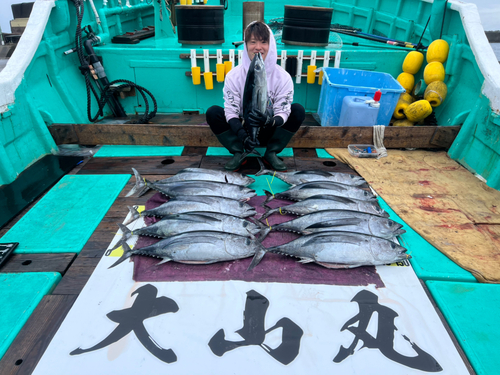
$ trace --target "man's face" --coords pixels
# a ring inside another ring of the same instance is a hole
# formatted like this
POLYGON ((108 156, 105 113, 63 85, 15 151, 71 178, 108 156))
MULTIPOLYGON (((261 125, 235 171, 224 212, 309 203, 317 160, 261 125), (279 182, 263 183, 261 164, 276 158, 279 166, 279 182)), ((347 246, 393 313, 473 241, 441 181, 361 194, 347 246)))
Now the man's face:
POLYGON ((253 35, 250 40, 246 42, 248 54, 251 61, 254 57, 256 53, 260 52, 263 59, 264 61, 266 57, 269 49, 269 43, 255 38, 253 35))

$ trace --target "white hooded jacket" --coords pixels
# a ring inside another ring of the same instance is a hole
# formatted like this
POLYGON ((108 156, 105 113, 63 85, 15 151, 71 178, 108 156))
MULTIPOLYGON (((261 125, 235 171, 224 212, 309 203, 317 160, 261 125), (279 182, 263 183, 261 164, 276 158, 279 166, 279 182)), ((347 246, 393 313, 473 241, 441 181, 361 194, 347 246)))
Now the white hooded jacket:
MULTIPOLYGON (((277 65, 277 49, 275 39, 271 30, 269 29, 270 33, 269 46, 269 50, 265 59, 265 64, 267 80, 268 97, 270 102, 268 106, 272 105, 274 116, 281 116, 286 123, 291 111, 291 105, 293 100, 294 88, 291 77, 281 66, 277 65)), ((246 43, 244 43, 244 49, 242 62, 228 73, 226 77, 223 91, 225 116, 227 121, 233 118, 241 118, 243 115, 243 95, 247 73, 251 62, 248 53, 246 43)))

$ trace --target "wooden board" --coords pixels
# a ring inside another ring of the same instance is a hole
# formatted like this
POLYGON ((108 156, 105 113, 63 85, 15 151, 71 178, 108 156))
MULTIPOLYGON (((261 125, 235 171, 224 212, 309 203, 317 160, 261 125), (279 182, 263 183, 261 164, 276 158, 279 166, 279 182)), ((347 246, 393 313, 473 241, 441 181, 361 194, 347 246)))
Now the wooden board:
POLYGON ((46 295, 40 302, 24 326, 3 357, 0 362, 0 374, 5 375, 12 375, 31 374, 57 330, 75 301, 77 296, 73 295, 69 296, 62 296, 46 295))
POLYGON ((170 175, 174 174, 185 168, 195 168, 200 166, 202 156, 196 155, 192 156, 160 157, 145 157, 123 158, 93 158, 80 170, 79 174, 122 174, 124 173, 133 174, 131 167, 136 169, 139 173, 146 175, 160 175, 158 174, 170 175))
MULTIPOLYGON (((217 169, 223 169, 225 164, 230 160, 230 157, 218 156, 205 156, 202 160, 200 167, 204 168, 217 169)), ((239 172, 245 174, 255 174, 260 170, 260 166, 256 157, 249 157, 246 161, 238 171, 239 172)), ((286 157, 282 159, 287 166, 289 170, 295 170, 295 158, 290 158, 286 157)))
MULTIPOLYGON (((208 126, 204 125, 130 124, 55 124, 48 127, 57 145, 70 143, 84 144, 139 145, 190 146, 199 147, 220 146, 219 142, 208 126)), ((310 148, 339 147, 346 147, 350 144, 373 144, 373 127, 336 127, 302 126, 289 143, 289 147, 310 148)), ((384 144, 386 148, 443 148, 448 149, 458 133, 460 127, 422 126, 415 126, 411 127, 386 127, 385 131, 384 144)))
POLYGON ((78 295, 81 291, 92 274, 100 259, 100 258, 77 257, 77 258, 52 293, 54 295, 78 295))
POLYGON ((57 272, 63 275, 66 271, 75 257, 76 257, 76 253, 63 253, 61 254, 13 254, 9 259, 7 263, 0 268, 0 273, 39 272, 57 272))
POLYGON ((456 162, 450 159, 445 152, 407 151, 391 150, 387 158, 375 159, 364 159, 352 157, 345 149, 328 149, 331 154, 350 165, 369 182, 375 190, 403 220, 430 243, 459 265, 473 274, 480 282, 500 283, 500 243, 498 239, 500 219, 500 192, 489 187, 456 162))

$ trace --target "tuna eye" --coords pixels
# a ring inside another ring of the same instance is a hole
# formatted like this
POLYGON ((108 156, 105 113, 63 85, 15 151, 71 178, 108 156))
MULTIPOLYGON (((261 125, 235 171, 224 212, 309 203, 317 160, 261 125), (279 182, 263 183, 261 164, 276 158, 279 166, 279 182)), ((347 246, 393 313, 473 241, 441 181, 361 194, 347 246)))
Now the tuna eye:
POLYGON ((396 244, 395 243, 391 243, 391 248, 394 249, 396 248, 396 244))
POLYGON ((388 221, 388 224, 390 227, 393 226, 394 222, 390 221, 388 221))

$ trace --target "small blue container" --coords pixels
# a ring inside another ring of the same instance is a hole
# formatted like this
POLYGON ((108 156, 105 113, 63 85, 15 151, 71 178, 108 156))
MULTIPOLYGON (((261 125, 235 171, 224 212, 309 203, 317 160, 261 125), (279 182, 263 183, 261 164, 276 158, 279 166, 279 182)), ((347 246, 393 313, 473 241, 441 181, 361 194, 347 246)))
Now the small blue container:
POLYGON ((375 125, 388 125, 400 96, 405 90, 398 81, 389 74, 385 73, 350 69, 334 68, 323 68, 324 72, 322 85, 318 108, 318 115, 322 126, 338 126, 339 124, 341 110, 344 97, 349 96, 365 96, 369 99, 373 98, 376 91, 380 90, 382 94, 380 101, 380 108, 375 125))
POLYGON ((377 125, 377 119, 380 107, 378 104, 373 106, 367 103, 368 97, 346 96, 343 100, 339 122, 339 126, 372 126, 377 125))

